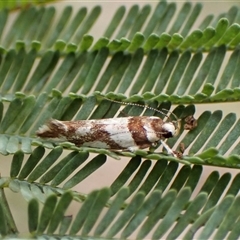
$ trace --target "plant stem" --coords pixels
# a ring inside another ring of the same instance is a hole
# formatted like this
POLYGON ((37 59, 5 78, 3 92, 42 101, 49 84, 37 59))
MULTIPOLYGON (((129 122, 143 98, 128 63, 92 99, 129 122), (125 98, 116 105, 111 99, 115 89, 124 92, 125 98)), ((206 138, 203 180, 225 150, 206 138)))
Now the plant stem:
POLYGON ((18 233, 18 231, 14 220, 11 212, 5 195, 4 190, 3 188, 0 188, 0 203, 3 209, 6 219, 6 220, 8 227, 8 233, 10 234, 14 234, 18 233))

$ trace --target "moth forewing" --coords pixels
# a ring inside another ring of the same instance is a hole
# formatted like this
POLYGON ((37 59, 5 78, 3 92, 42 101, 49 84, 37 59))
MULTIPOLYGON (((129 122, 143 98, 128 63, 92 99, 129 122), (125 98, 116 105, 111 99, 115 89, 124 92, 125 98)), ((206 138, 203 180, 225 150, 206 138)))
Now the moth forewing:
POLYGON ((112 118, 96 120, 65 121, 60 121, 52 118, 35 133, 40 137, 58 141, 68 141, 73 143, 77 146, 82 146, 100 148, 104 148, 112 150, 127 150, 131 151, 148 148, 163 139, 175 136, 176 130, 175 125, 171 122, 164 122, 161 118, 153 116, 138 116, 134 117, 130 117, 112 118))

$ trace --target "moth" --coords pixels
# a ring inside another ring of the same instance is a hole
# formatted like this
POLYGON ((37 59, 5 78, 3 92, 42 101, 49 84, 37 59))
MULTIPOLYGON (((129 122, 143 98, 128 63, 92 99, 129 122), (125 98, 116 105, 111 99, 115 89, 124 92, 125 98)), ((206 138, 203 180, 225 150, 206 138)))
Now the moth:
MULTIPOLYGON (((167 115, 168 121, 164 121, 162 118, 155 116, 137 116, 90 120, 68 121, 62 121, 54 119, 51 119, 42 126, 39 129, 36 133, 37 137, 46 138, 55 141, 68 141, 73 143, 77 146, 109 149, 114 151, 121 150, 125 150, 133 152, 138 149, 143 149, 155 146, 160 142, 170 155, 177 156, 174 152, 164 141, 165 139, 173 137, 177 135, 180 129, 180 120, 171 121, 167 115)), ((154 109, 147 106, 131 103, 128 104, 140 106, 145 108, 154 109)), ((161 113, 161 110, 153 109, 161 113)), ((110 100, 111 101, 120 103, 118 101, 110 100)))

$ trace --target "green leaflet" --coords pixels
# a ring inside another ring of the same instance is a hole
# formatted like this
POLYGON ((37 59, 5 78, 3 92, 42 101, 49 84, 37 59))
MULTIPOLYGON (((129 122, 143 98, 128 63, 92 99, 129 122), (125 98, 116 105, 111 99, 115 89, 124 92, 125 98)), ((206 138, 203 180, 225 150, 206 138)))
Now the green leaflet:
POLYGON ((28 209, 28 215, 29 213, 28 217, 29 223, 28 222, 29 232, 32 234, 36 231, 39 223, 38 220, 39 209, 39 205, 37 201, 35 200, 37 199, 33 199, 29 202, 28 209))

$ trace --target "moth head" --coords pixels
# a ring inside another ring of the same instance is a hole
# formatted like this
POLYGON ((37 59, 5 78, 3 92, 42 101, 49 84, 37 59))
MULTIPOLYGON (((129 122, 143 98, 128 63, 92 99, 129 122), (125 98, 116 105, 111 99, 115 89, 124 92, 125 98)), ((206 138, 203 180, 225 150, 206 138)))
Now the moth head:
POLYGON ((177 135, 178 135, 178 134, 180 130, 180 120, 176 120, 178 121, 167 122, 162 125, 162 128, 164 133, 162 134, 164 138, 168 138, 173 137, 177 135))

